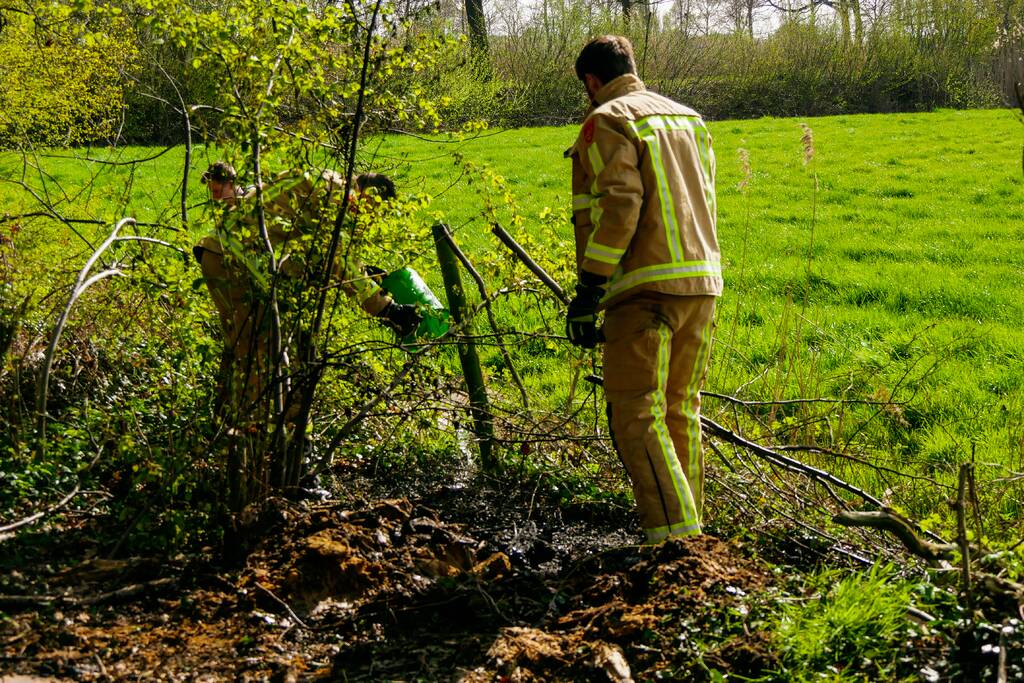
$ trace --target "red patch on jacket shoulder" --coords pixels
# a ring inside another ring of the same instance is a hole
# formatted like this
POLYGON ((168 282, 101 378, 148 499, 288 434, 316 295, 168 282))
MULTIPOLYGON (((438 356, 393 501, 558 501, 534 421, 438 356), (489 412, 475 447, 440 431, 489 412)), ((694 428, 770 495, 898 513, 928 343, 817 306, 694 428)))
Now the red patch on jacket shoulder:
POLYGON ((582 131, 582 136, 586 143, 590 144, 593 140, 595 128, 595 122, 592 118, 584 124, 582 131))

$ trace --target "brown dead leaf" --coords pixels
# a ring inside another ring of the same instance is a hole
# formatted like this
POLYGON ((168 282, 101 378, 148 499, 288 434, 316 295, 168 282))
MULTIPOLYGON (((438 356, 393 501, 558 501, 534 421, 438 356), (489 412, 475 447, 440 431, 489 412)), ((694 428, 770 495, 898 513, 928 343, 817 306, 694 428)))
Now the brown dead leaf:
POLYGON ((504 553, 496 552, 485 559, 477 563, 472 569, 472 573, 487 581, 494 581, 509 576, 512 572, 512 568, 510 560, 504 553))
POLYGON ((514 666, 520 662, 536 664, 546 660, 553 660, 564 664, 566 660, 560 636, 536 629, 523 627, 511 627, 503 629, 488 651, 488 655, 500 666, 514 666))

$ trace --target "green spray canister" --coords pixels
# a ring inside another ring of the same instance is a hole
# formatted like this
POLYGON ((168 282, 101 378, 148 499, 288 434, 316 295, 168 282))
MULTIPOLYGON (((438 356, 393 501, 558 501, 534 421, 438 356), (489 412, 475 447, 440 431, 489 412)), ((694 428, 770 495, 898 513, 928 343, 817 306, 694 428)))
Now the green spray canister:
POLYGON ((412 268, 404 267, 391 272, 379 284, 397 303, 416 306, 423 319, 417 329, 402 340, 402 345, 415 345, 416 343, 438 338, 449 330, 449 311, 444 307, 419 274, 412 268))

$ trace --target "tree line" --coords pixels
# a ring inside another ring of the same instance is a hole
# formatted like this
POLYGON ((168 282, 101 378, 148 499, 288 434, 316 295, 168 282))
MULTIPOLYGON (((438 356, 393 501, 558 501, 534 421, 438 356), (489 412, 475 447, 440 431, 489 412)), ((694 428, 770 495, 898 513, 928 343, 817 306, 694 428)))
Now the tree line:
MULTIPOLYGON (((405 28, 392 34, 399 50, 425 37, 463 40, 446 47, 437 68, 404 80, 402 87, 437 100, 442 120, 457 123, 482 119, 498 125, 556 124, 576 120, 584 104, 571 67, 576 51, 589 36, 610 31, 629 35, 637 47, 640 73, 653 88, 691 104, 711 118, 832 114, 1005 106, 1013 103, 1014 84, 1024 79, 1024 0, 537 0, 527 3, 510 0, 396 0, 384 4, 390 20, 405 28)), ((90 0, 42 4, 34 0, 10 0, 0 8, 0 147, 16 147, 20 140, 59 146, 93 141, 180 142, 181 116, 173 112, 181 102, 199 104, 216 100, 227 76, 216 68, 194 69, 195 51, 161 40, 146 23, 147 2, 117 0, 98 18, 90 0)), ((222 0, 183 0, 182 7, 201 10, 223 4, 222 0)), ((314 12, 324 10, 321 2, 296 0, 314 12)), ((294 102, 287 112, 301 119, 302 102, 294 102)))

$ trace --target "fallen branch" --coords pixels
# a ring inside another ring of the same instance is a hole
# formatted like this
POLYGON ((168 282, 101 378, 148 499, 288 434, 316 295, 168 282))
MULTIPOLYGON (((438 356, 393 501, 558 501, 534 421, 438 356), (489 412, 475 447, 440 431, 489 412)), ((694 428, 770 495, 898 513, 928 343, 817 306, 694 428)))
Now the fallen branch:
POLYGON ((705 416, 701 416, 702 427, 710 434, 725 441, 741 447, 788 470, 803 474, 826 485, 831 485, 858 496, 867 502, 880 508, 886 507, 881 501, 865 491, 846 482, 823 470, 810 466, 746 439, 710 419, 705 416))
POLYGON ((909 520, 887 508, 879 511, 843 511, 832 517, 835 523, 849 527, 867 527, 890 532, 899 538, 911 553, 930 562, 941 560, 951 560, 957 548, 956 544, 945 543, 941 544, 930 542, 921 538, 909 520))
POLYGON ((0 595, 0 609, 41 608, 57 605, 66 606, 92 606, 106 604, 122 603, 176 586, 178 582, 177 578, 162 578, 147 582, 126 586, 116 590, 85 598, 56 595, 0 595))

